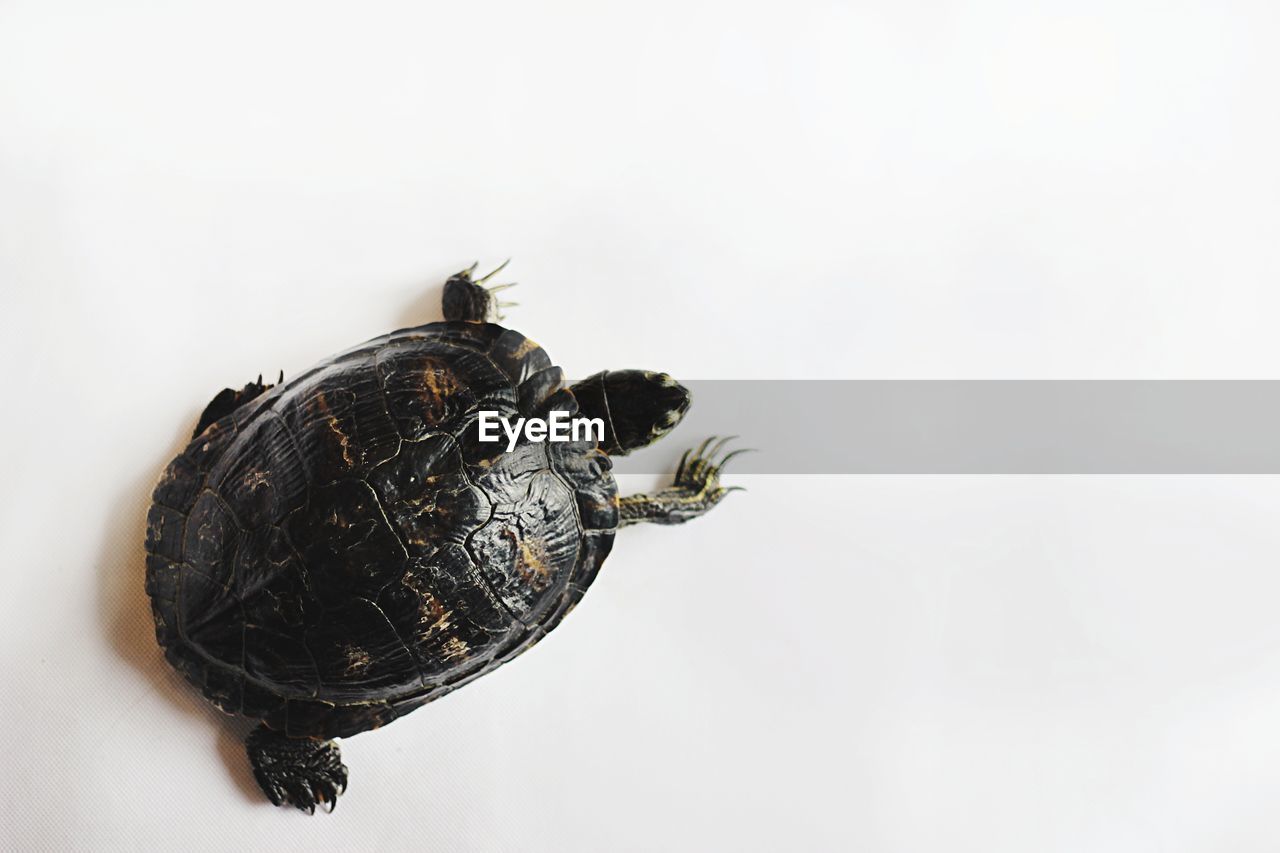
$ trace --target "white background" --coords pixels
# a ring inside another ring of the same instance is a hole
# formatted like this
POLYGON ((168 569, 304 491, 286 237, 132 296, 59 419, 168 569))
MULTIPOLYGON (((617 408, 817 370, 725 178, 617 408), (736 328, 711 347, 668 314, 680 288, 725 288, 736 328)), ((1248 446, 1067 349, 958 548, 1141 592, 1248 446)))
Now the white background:
POLYGON ((322 356, 394 327, 438 318, 439 283, 463 265, 515 257, 512 323, 544 344, 571 376, 605 367, 648 366, 689 378, 1276 378, 1280 205, 1280 17, 1266 2, 462 3, 115 3, 0 1, 0 353, 3 357, 0 644, 0 847, 18 850, 483 850, 1236 851, 1280 849, 1279 483, 1273 478, 752 478, 714 514, 682 529, 627 529, 589 597, 550 639, 516 663, 391 727, 343 743, 353 780, 335 815, 309 818, 267 806, 249 776, 238 734, 168 670, 155 647, 142 582, 142 536, 150 486, 214 391, 281 368, 294 375, 322 356))

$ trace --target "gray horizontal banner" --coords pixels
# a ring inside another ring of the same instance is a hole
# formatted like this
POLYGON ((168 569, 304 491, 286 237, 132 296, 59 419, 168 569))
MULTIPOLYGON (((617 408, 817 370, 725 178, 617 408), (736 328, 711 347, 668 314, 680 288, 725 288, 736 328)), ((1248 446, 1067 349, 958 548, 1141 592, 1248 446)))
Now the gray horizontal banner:
POLYGON ((616 473, 661 473, 673 471, 683 450, 709 436, 739 435, 730 446, 753 447, 758 451, 733 458, 728 474, 1280 474, 1280 381, 937 381, 717 380, 684 382, 694 395, 692 409, 678 428, 657 444, 614 461, 616 473))

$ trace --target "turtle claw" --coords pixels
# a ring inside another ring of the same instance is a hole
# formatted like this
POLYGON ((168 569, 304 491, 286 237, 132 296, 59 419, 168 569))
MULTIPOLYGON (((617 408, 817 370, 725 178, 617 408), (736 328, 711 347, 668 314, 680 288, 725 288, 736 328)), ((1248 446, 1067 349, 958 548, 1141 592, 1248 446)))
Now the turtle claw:
MULTIPOLYGON (((201 434, 208 426, 232 413, 241 406, 255 399, 275 386, 264 384, 262 374, 259 374, 256 380, 247 384, 239 390, 227 388, 217 394, 204 409, 192 434, 193 439, 201 434)), ((283 371, 281 371, 279 384, 283 383, 283 371)))
POLYGON ((733 436, 720 438, 714 436, 704 441, 698 448, 685 451, 681 458, 672 486, 654 494, 623 497, 620 501, 620 525, 624 526, 644 521, 662 524, 680 524, 704 514, 714 507, 730 492, 745 490, 738 486, 726 487, 720 484, 720 476, 726 461, 748 449, 738 449, 719 456, 733 436))
POLYGON ((313 815, 318 804, 325 804, 327 812, 332 812, 341 793, 345 792, 347 781, 347 768, 342 763, 338 746, 335 742, 312 739, 290 738, 260 726, 248 738, 247 747, 255 778, 271 802, 277 806, 288 804, 313 815))
MULTIPOLYGON (((502 271, 512 260, 508 258, 499 265, 488 273, 481 277, 474 280, 474 284, 482 285, 502 271)), ((478 266, 478 262, 467 271, 468 275, 478 266)), ((495 288, 488 288, 492 291, 495 288)))
POLYGON ((677 470, 675 486, 689 488, 699 492, 717 495, 715 501, 730 491, 741 490, 741 487, 726 488, 719 486, 719 477, 725 466, 731 459, 744 453, 755 452, 755 448, 737 448, 721 456, 719 455, 728 443, 738 437, 732 436, 717 439, 713 436, 702 443, 690 458, 690 451, 686 451, 677 470))
POLYGON ((714 463, 715 456, 730 438, 718 439, 714 436, 704 441, 690 457, 682 460, 681 468, 677 473, 674 485, 680 488, 686 488, 696 493, 710 495, 726 491, 719 484, 719 469, 714 463))
POLYGON ((736 456, 747 453, 757 452, 757 448, 738 448, 726 454, 716 462, 714 466, 717 471, 722 471, 727 463, 736 456))
MULTIPOLYGON (((484 288, 490 296, 493 313, 498 321, 506 319, 502 309, 517 307, 520 303, 496 298, 497 293, 517 286, 518 282, 510 282, 484 288)), ((483 283, 497 273, 509 263, 510 258, 490 273, 477 281, 477 284, 483 283)))

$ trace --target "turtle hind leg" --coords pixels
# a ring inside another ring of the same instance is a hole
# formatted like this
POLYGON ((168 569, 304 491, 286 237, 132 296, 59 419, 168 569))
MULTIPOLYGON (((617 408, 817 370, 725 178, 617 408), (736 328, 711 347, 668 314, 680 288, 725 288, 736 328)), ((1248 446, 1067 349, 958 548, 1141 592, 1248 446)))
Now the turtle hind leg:
POLYGON ((287 803, 313 815, 317 803, 327 803, 330 812, 335 808, 337 797, 346 790, 348 774, 346 766, 342 763, 339 747, 334 741, 311 738, 290 738, 261 725, 248 735, 246 746, 255 778, 273 804, 279 806, 287 803))
POLYGON ((680 524, 704 514, 719 503, 729 492, 742 490, 742 487, 723 487, 720 482, 720 475, 726 463, 734 457, 750 450, 746 448, 736 449, 716 458, 730 438, 717 440, 713 437, 707 440, 696 450, 686 451, 682 458, 672 486, 655 493, 625 496, 619 499, 620 527, 645 522, 664 524, 680 524))
MULTIPOLYGON (((260 375, 256 381, 248 383, 240 390, 226 388, 217 394, 204 410, 193 433, 193 438, 201 434, 209 425, 231 413, 244 404, 254 399, 274 386, 270 384, 264 384, 260 375)), ((283 382, 283 372, 279 380, 283 382)))
POLYGON ((497 292, 512 287, 514 283, 485 287, 485 283, 504 269, 510 261, 506 261, 487 274, 477 279, 471 278, 478 264, 474 264, 469 268, 454 275, 446 282, 442 302, 445 319, 451 321, 494 322, 503 320, 502 308, 513 307, 518 303, 502 301, 495 296, 497 292))

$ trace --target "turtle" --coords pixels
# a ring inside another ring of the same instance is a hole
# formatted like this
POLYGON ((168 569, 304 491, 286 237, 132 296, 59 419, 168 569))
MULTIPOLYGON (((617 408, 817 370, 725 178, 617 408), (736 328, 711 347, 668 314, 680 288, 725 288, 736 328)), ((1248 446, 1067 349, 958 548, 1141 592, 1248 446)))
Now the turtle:
POLYGON ((314 813, 318 804, 332 811, 349 778, 336 740, 384 726, 496 669, 530 648, 561 622, 596 578, 619 528, 642 522, 676 525, 705 514, 736 488, 721 485, 721 469, 739 450, 727 451, 727 439, 708 440, 683 455, 672 485, 651 494, 619 495, 610 459, 651 444, 675 428, 690 407, 690 391, 667 374, 648 370, 605 370, 571 385, 541 346, 504 325, 497 291, 471 267, 447 279, 442 300, 444 320, 390 332, 329 357, 290 381, 254 382, 219 392, 202 412, 189 443, 165 469, 153 493, 146 529, 146 583, 159 644, 168 662, 222 711, 259 721, 245 739, 253 775, 271 802, 314 813), (557 440, 485 441, 477 420, 495 412, 504 418, 545 417, 561 412, 597 427, 557 440))

